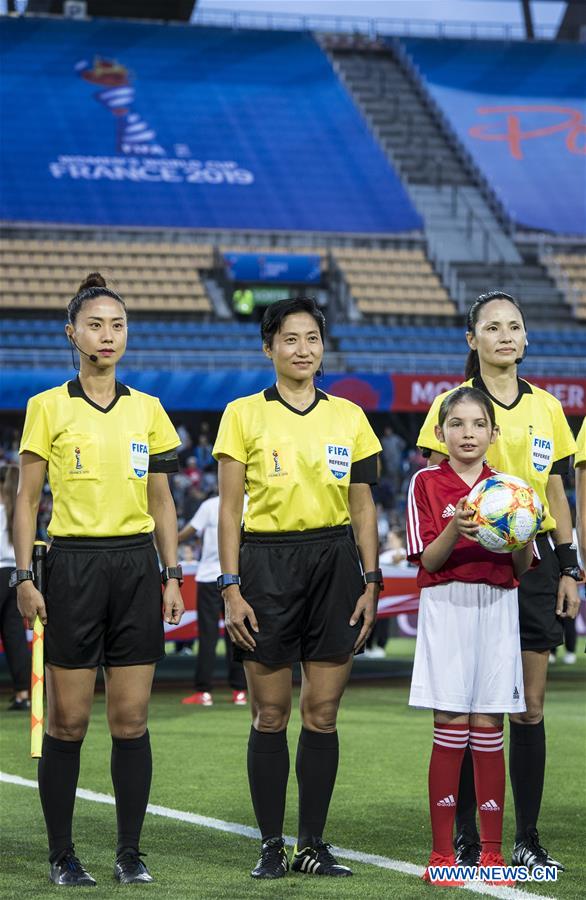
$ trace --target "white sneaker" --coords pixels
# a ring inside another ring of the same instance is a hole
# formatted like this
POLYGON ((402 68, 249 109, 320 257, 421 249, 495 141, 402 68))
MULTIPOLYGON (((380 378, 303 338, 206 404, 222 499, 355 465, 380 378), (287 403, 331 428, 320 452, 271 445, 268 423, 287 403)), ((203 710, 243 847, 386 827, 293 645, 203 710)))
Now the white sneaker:
POLYGON ((379 646, 371 648, 370 657, 372 659, 382 659, 386 657, 385 649, 379 646))
POLYGON ((571 652, 567 652, 563 658, 563 663, 568 665, 572 665, 576 663, 576 654, 571 652))
POLYGON ((555 654, 550 652, 548 662, 550 665, 556 663, 556 656, 555 654))

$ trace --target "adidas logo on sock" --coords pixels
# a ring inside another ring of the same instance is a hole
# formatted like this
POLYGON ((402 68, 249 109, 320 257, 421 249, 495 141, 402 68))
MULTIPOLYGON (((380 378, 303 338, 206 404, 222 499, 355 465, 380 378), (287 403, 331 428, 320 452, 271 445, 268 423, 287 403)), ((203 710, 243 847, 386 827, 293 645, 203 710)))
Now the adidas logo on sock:
POLYGON ((519 698, 519 692, 517 686, 515 686, 514 689, 513 694, 513 698, 514 700, 518 700, 519 698))
POLYGON ((456 804, 454 796, 451 794, 436 803, 437 807, 454 807, 456 804))
POLYGON ((452 504, 448 504, 442 513, 442 518, 446 518, 453 517, 455 513, 455 508, 452 504))
POLYGON ((492 799, 479 806, 482 811, 500 811, 500 806, 492 799))

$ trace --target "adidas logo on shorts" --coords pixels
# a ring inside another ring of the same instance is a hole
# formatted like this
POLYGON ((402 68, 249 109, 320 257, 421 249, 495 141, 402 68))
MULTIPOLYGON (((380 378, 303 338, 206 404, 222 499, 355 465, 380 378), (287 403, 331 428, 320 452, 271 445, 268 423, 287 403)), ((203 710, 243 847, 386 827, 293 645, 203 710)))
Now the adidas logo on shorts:
POLYGON ((453 517, 455 513, 455 508, 452 504, 448 504, 442 513, 442 518, 446 518, 453 517))
POLYGON ((499 805, 492 799, 479 806, 482 811, 495 811, 493 812, 501 811, 499 805))
POLYGON ((517 686, 514 687, 513 696, 513 700, 518 700, 519 698, 519 692, 517 686))
POLYGON ((436 803, 437 807, 454 807, 456 804, 454 796, 451 794, 436 803))

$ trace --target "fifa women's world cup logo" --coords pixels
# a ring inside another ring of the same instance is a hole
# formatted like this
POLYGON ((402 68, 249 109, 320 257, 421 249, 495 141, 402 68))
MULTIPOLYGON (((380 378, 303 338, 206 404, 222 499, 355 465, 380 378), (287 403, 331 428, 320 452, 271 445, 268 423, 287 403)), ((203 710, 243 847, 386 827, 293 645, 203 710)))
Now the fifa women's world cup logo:
POLYGON ((274 473, 280 473, 281 471, 281 467, 279 459, 279 455, 277 450, 273 450, 272 453, 274 464, 274 473))
POLYGON ((131 75, 128 69, 116 61, 96 56, 92 65, 87 61, 80 61, 75 68, 80 77, 86 81, 104 88, 94 96, 116 117, 117 127, 117 151, 131 155, 164 155, 164 150, 156 142, 156 133, 140 115, 129 110, 135 99, 135 89, 130 85, 131 75))
POLYGON ((76 462, 75 467, 76 470, 80 470, 83 468, 80 457, 81 456, 81 452, 79 447, 75 447, 74 450, 76 462))

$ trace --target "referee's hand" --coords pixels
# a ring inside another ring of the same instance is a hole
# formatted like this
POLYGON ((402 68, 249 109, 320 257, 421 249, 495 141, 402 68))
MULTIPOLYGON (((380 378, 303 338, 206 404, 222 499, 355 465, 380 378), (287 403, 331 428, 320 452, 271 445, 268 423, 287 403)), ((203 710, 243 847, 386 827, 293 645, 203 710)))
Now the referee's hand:
POLYGON ((375 623, 379 592, 379 586, 375 583, 370 583, 366 585, 364 593, 360 597, 352 614, 349 625, 354 626, 363 616, 363 624, 354 646, 354 653, 358 652, 364 644, 375 623))
POLYGON ((559 585, 557 597, 556 614, 561 617, 575 619, 580 609, 580 598, 578 592, 578 587, 576 581, 569 576, 562 575, 559 581, 559 585))
POLYGON ((32 581, 28 580, 17 585, 17 603, 18 609, 21 615, 28 620, 29 626, 31 629, 37 615, 38 615, 43 625, 47 625, 47 617, 46 608, 43 596, 34 585, 32 581))
POLYGON ((168 624, 178 624, 183 616, 184 610, 184 604, 178 581, 173 578, 168 580, 163 593, 163 614, 164 622, 168 624))
POLYGON ((256 643, 246 625, 247 619, 253 631, 259 632, 258 623, 254 611, 241 595, 238 585, 231 585, 222 591, 225 607, 225 626, 232 641, 243 650, 254 651, 256 643))

